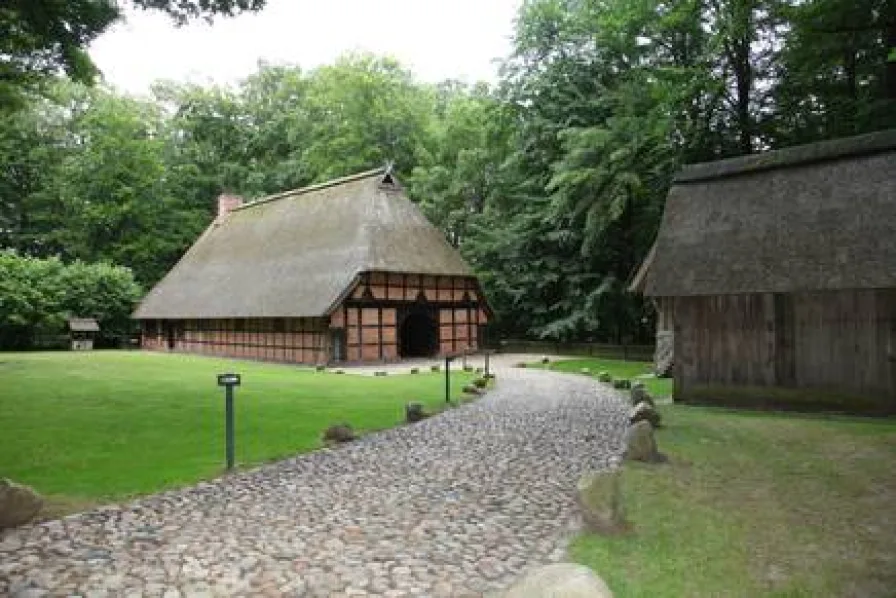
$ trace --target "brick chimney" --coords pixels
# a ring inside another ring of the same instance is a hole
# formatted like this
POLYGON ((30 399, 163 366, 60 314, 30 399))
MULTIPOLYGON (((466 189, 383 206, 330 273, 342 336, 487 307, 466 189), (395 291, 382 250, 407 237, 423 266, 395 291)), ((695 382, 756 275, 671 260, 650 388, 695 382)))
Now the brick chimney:
POLYGON ((243 197, 238 196, 225 193, 218 196, 218 211, 217 218, 220 220, 227 216, 232 210, 241 206, 243 202, 243 197))

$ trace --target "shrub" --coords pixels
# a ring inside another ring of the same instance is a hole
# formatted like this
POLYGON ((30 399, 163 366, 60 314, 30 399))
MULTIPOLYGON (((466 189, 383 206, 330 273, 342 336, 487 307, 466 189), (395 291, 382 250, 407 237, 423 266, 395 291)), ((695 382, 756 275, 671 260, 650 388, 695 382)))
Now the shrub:
POLYGON ((616 389, 622 390, 626 389, 630 389, 631 385, 630 380, 626 379, 618 379, 613 381, 613 388, 616 389))
POLYGON ((417 367, 410 369, 410 374, 414 375, 415 374, 419 374, 419 368, 415 368, 417 367))
POLYGON ((340 369, 336 369, 334 373, 338 375, 341 375, 345 373, 344 370, 340 369))
POLYGON ((374 372, 374 376, 379 377, 384 377, 388 375, 388 373, 387 371, 379 370, 381 371, 376 371, 374 372))
POLYGON ((613 381, 612 377, 608 372, 604 371, 603 371, 598 374, 598 379, 600 382, 607 383, 612 383, 613 381))
POLYGON ((484 378, 478 378, 473 381, 474 386, 481 389, 486 387, 488 383, 488 380, 484 378))
POLYGON ((546 356, 543 356, 541 359, 541 363, 543 364, 547 364, 550 363, 550 358, 546 356))
POLYGON ((322 372, 326 370, 326 366, 321 364, 317 364, 315 369, 319 372, 322 372))
POLYGON ((440 365, 432 365, 431 367, 431 371, 434 372, 439 372, 441 369, 440 365))
POLYGON ((520 368, 526 368, 527 366, 528 365, 524 362, 518 362, 515 367, 520 368))

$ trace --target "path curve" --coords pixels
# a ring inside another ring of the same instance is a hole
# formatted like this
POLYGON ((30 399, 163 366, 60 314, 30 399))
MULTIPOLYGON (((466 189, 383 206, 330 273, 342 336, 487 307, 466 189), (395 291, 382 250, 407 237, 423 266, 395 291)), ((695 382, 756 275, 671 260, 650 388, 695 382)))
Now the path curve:
POLYGON ((619 396, 588 378, 541 371, 501 368, 498 387, 480 401, 417 424, 375 434, 342 448, 319 451, 185 489, 165 492, 124 505, 110 506, 51 522, 0 532, 0 594, 27 597, 52 595, 111 596, 456 596, 483 596, 505 587, 527 568, 559 559, 575 518, 574 483, 584 470, 605 467, 620 454, 625 418, 619 396))

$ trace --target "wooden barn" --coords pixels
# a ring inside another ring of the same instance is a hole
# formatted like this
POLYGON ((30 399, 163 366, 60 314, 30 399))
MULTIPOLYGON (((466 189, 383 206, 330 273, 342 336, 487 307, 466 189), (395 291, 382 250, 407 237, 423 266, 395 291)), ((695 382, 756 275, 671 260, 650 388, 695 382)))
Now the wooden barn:
POLYGON ((240 197, 220 196, 218 217, 172 269, 146 296, 133 316, 141 322, 142 346, 147 349, 307 364, 389 361, 407 357, 428 357, 477 348, 490 311, 476 278, 457 252, 411 202, 390 170, 381 169, 267 197, 243 205, 240 197))
POLYGON ((896 130, 686 167, 677 177, 669 194, 657 241, 634 284, 655 300, 660 316, 660 335, 672 335, 676 400, 772 407, 824 408, 857 411, 896 412, 896 130))

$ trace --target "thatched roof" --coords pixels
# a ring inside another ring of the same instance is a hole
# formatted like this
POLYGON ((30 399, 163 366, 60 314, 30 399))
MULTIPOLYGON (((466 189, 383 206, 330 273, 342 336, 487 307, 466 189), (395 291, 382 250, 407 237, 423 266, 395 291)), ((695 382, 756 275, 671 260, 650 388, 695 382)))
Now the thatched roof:
POLYGON ((672 296, 896 287, 896 130, 686 167, 676 179, 668 197, 653 256, 643 283, 645 295, 672 296))
POLYGON ((443 275, 471 275, 471 271, 453 247, 406 196, 394 176, 381 169, 267 197, 242 206, 214 222, 159 284, 146 297, 133 315, 139 319, 278 317, 312 317, 326 315, 360 272, 377 271, 443 275))
POLYGON ((99 332, 100 328, 98 322, 92 318, 68 318, 67 324, 70 331, 75 332, 99 332))

